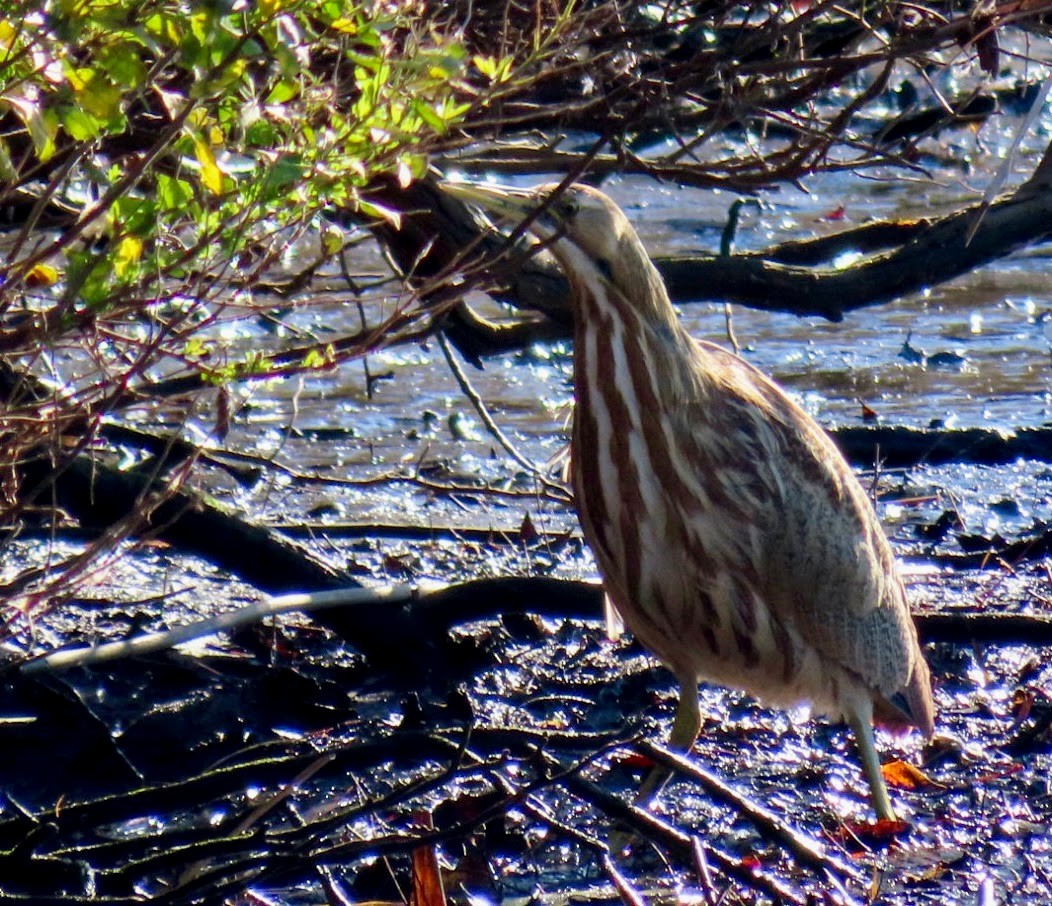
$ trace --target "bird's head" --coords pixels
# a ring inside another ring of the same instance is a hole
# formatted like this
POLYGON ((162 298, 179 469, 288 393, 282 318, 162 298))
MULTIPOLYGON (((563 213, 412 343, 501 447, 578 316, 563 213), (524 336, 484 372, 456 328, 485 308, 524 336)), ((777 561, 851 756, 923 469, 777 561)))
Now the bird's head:
POLYGON ((571 282, 586 286, 598 278, 637 302, 650 297, 666 298, 663 284, 635 231, 623 211, 600 190, 576 183, 553 197, 557 185, 549 184, 526 190, 462 183, 447 183, 443 186, 450 194, 504 219, 520 221, 537 213, 528 226, 530 232, 548 246, 564 268, 571 282))

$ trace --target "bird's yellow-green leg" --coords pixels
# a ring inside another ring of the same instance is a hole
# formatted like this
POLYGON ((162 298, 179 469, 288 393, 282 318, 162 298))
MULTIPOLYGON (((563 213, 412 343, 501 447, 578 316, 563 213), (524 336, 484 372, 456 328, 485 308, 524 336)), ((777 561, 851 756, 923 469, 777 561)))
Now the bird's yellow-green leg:
MULTIPOLYGON (((697 682, 694 678, 680 682, 680 693, 677 710, 668 743, 670 749, 679 752, 688 753, 696 740, 700 731, 701 719, 697 682)), ((657 796, 671 775, 671 771, 657 764, 645 779, 636 795, 634 802, 637 807, 644 808, 657 796)))
MULTIPOLYGON (((879 819, 893 821, 897 820, 888 793, 875 743, 871 713, 860 713, 856 709, 848 717, 854 733, 861 760, 864 773, 869 785, 875 811, 879 819)), ((859 709, 866 712, 870 709, 859 709)))
MULTIPOLYGON (((700 731, 701 719, 696 678, 691 677, 687 682, 681 682, 679 699, 675 718, 669 739, 669 748, 687 754, 696 740, 700 731)), ((659 793, 672 774, 671 770, 656 764, 644 780, 634 799, 634 806, 645 809, 659 793)), ((611 833, 610 846, 613 852, 620 852, 632 841, 633 833, 623 830, 618 830, 611 833)))

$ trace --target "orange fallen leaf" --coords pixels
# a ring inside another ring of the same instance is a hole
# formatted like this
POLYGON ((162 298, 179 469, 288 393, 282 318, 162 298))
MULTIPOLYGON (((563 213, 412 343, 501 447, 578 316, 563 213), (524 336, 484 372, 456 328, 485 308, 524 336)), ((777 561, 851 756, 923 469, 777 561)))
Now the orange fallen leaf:
POLYGON ((881 772, 888 785, 900 789, 917 789, 939 785, 920 769, 908 763, 899 760, 895 760, 881 766, 881 772))
POLYGON ((902 820, 879 819, 875 820, 865 819, 846 821, 840 831, 835 835, 842 843, 851 844, 856 844, 860 842, 868 847, 873 847, 888 843, 911 829, 911 825, 907 822, 902 820))
POLYGON ((1028 718, 1036 701, 1036 696, 1031 690, 1019 688, 1014 692, 1011 701, 1011 708, 1015 724, 1020 724, 1028 718))
POLYGON ((763 868, 763 864, 760 858, 755 854, 749 854, 742 857, 741 862, 742 866, 754 872, 758 872, 763 868))

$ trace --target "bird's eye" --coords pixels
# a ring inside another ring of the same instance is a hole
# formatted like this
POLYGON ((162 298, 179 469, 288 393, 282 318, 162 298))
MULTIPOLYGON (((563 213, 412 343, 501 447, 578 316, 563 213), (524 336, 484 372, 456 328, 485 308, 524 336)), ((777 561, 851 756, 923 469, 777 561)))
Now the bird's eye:
POLYGON ((609 281, 613 281, 612 265, 608 259, 599 257, 595 259, 595 266, 603 277, 605 279, 609 281))
POLYGON ((571 219, 576 216, 579 210, 579 203, 574 199, 567 198, 562 200, 559 204, 558 209, 560 217, 565 220, 571 219))

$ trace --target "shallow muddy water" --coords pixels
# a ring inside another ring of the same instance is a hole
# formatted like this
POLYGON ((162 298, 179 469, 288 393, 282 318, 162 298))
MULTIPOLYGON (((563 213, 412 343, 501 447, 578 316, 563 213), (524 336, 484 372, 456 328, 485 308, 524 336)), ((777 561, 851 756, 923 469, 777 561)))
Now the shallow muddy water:
MULTIPOLYGON (((1031 248, 952 282, 891 303, 849 313, 841 323, 734 307, 733 324, 745 358, 785 385, 826 426, 860 423, 863 403, 888 424, 970 426, 1005 429, 1046 424, 1052 417, 1052 319, 1052 247, 1031 248), (951 357, 948 365, 918 363, 918 355, 951 357)), ((523 484, 521 471, 487 434, 434 343, 393 349, 368 358, 370 373, 385 375, 368 398, 363 367, 353 362, 332 375, 257 388, 230 443, 234 447, 272 455, 298 468, 320 470, 327 476, 360 478, 438 461, 459 477, 523 484), (289 435, 290 427, 306 432, 300 439, 289 435)), ((980 198, 1021 124, 1017 117, 994 117, 979 134, 991 156, 976 154, 976 135, 966 131, 948 135, 940 161, 926 161, 936 178, 934 185, 887 174, 832 174, 763 197, 765 210, 744 209, 736 240, 738 250, 759 250, 782 241, 829 233, 876 218, 928 216, 980 198), (966 164, 972 157, 988 163, 988 170, 966 164)), ((563 341, 488 360, 481 372, 465 364, 466 374, 505 433, 527 458, 542 467, 565 447, 571 399, 571 344, 563 341)), ((563 509, 540 502, 507 507, 498 500, 468 508, 431 494, 301 486, 248 492, 239 502, 279 520, 320 505, 337 520, 485 524, 514 528, 524 513, 572 526, 563 509)), ((637 177, 609 180, 603 187, 626 209, 652 255, 715 251, 732 197, 726 193, 665 186, 637 177)), ((680 305, 681 315, 694 336, 727 343, 723 305, 701 302, 680 305)), ((337 303, 331 308, 309 308, 298 325, 311 330, 353 330, 359 316, 355 307, 337 303)), ((1025 139, 1008 187, 1026 178, 1048 136, 1045 126, 1025 139)), ((1023 488, 1006 473, 1013 495, 1032 493, 1026 509, 1043 510, 1047 495, 1042 487, 1023 488)), ((974 481, 956 488, 953 474, 943 474, 945 493, 967 498, 976 491, 974 481)), ((364 272, 383 266, 365 250, 353 263, 364 272)), ((699 297, 717 295, 711 288, 699 288, 699 297)))
MULTIPOLYGON (((594 577, 594 566, 582 545, 471 544, 443 531, 441 540, 325 537, 327 522, 508 529, 514 539, 526 514, 539 529, 576 530, 576 516, 494 443, 433 342, 387 350, 368 358, 371 375, 385 375, 368 395, 363 364, 351 362, 332 374, 253 387, 224 444, 230 449, 272 458, 302 475, 272 473, 245 488, 218 470, 209 476, 210 490, 253 520, 293 528, 317 553, 367 581, 529 574, 594 577), (517 491, 520 496, 444 491, 452 483, 517 491), (428 483, 379 480, 388 475, 419 476, 428 483)), ((850 313, 841 324, 734 308, 734 327, 747 359, 788 387, 823 425, 858 424, 865 403, 887 424, 980 426, 1007 430, 1050 422, 1052 249, 1045 245, 898 302, 850 313), (962 357, 950 367, 928 366, 902 354, 907 340, 911 349, 962 357)), ((925 765, 936 788, 895 794, 917 820, 913 836, 866 861, 892 867, 888 903, 974 903, 976 879, 989 873, 1004 888, 1029 896, 1050 873, 1048 747, 1012 760, 1002 747, 1023 723, 1014 693, 1050 687, 1047 649, 976 644, 930 648, 940 714, 940 746, 922 751, 920 740, 882 740, 883 751, 925 765)), ((1047 572, 1041 563, 1003 572, 951 572, 930 557, 959 550, 954 532, 937 542, 921 542, 914 530, 955 509, 963 532, 1011 538, 1052 517, 1052 471, 1043 463, 1021 463, 1006 467, 952 466, 883 473, 879 482, 881 515, 905 564, 912 599, 919 609, 1049 612, 1047 572)), ((526 640, 499 626, 496 664, 463 684, 480 726, 587 731, 623 731, 627 715, 663 737, 673 714, 673 686, 638 650, 599 642, 599 632, 551 622, 518 625, 526 640)), ((704 688, 705 731, 696 756, 814 836, 840 846, 841 821, 868 808, 846 733, 798 713, 767 712, 740 694, 704 688)), ((765 197, 765 210, 744 212, 736 247, 749 250, 841 229, 873 217, 923 217, 980 198, 994 172, 931 161, 939 183, 933 188, 899 178, 826 177, 765 197)), ((317 642, 307 621, 292 617, 294 645, 270 653, 283 672, 271 696, 308 676, 316 684, 275 718, 270 700, 254 704, 275 723, 251 724, 238 703, 217 708, 234 723, 201 742, 193 765, 227 757, 241 742, 315 745, 301 704, 338 714, 348 738, 419 720, 414 696, 347 682, 336 645, 317 642)), ((89 613, 71 608, 39 628, 37 645, 58 645, 68 636, 107 637, 227 607, 250 592, 207 564, 163 549, 148 549, 110 570, 89 613), (149 596, 166 594, 162 608, 149 596)), ((567 443, 572 353, 569 343, 555 343, 488 360, 483 371, 464 366, 471 382, 520 453, 541 467, 558 456, 567 443)), ((732 196, 670 187, 635 178, 609 181, 604 187, 627 210, 652 254, 715 250, 732 196)), ((528 853, 493 861, 506 870, 490 899, 562 902, 567 893, 610 899, 610 888, 578 848, 533 836, 528 853)), ((161 664, 123 678, 79 676, 69 683, 124 751, 161 731, 152 673, 161 664)), ((737 852, 781 857, 736 814, 680 781, 667 798, 665 812, 676 824, 709 835, 737 852)), ((214 662, 173 667, 187 699, 241 679, 243 652, 223 643, 214 662)), ((388 784, 410 776, 386 764, 376 777, 326 779, 292 803, 296 819, 333 800, 355 802, 363 783, 388 784)), ((357 307, 338 301, 289 313, 287 324, 324 336, 358 329, 357 307)), ((645 854, 635 865, 660 901, 690 897, 693 883, 645 854)), ((682 318, 697 337, 726 341, 723 306, 701 302, 681 305, 682 318)), ((317 885, 294 889, 260 889, 258 902, 324 903, 317 885)), ((995 117, 980 135, 988 147, 1004 154, 1020 121, 995 117)), ((555 790, 549 804, 567 822, 596 822, 595 811, 555 790)), ((946 160, 972 158, 977 137, 961 132, 939 147, 946 160)), ((1048 137, 1047 129, 1026 140, 1013 182, 1025 176, 1048 137)), ((252 808, 257 791, 224 800, 207 821, 252 808)), ((230 344, 249 347, 265 336, 258 325, 239 325, 230 344)), ((383 270, 380 257, 363 249, 352 265, 363 273, 383 270)), ((165 769, 180 775, 179 738, 175 729, 165 769)), ((633 787, 628 770, 614 766, 614 786, 633 787)), ((142 835, 139 816, 111 833, 142 835)), ((47 553, 32 543, 18 552, 29 561, 47 553)), ((356 828, 366 835, 389 830, 379 821, 356 828)), ((0 802, 0 820, 16 820, 16 810, 0 802)), ((51 549, 56 556, 77 549, 69 540, 51 549)), ((508 823, 528 824, 517 811, 508 823)))

